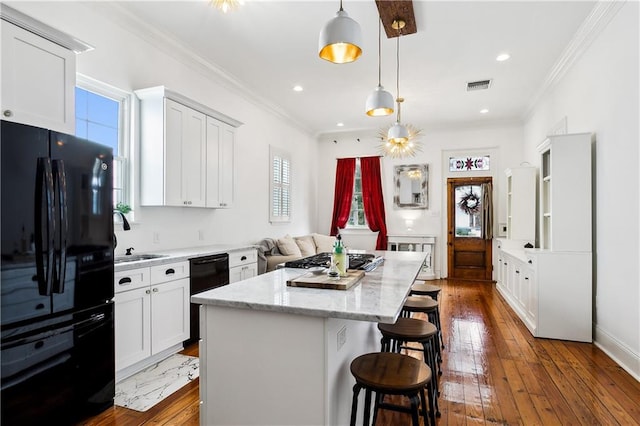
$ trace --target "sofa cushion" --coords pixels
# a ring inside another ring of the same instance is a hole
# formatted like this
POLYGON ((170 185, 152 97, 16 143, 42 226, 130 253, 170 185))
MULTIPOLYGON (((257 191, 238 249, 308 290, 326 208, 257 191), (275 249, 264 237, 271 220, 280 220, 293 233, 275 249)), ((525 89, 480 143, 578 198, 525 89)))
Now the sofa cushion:
POLYGON ((278 239, 277 244, 278 248, 282 255, 289 256, 303 256, 300 249, 293 238, 287 234, 286 236, 278 239))
POLYGON ((307 236, 295 237, 294 239, 299 248, 301 252, 302 257, 312 256, 316 254, 316 248, 315 243, 311 235, 305 235, 307 236))
POLYGON ((335 237, 314 233, 312 235, 316 248, 316 253, 331 252, 333 251, 333 246, 335 241, 335 237))

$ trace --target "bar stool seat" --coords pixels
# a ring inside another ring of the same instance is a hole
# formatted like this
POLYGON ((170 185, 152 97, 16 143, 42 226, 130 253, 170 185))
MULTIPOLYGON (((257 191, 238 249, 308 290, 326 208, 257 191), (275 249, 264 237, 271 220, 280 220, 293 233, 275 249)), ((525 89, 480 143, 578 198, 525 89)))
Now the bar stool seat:
MULTIPOLYGON (((419 312, 426 313, 430 322, 434 323, 438 329, 439 339, 443 350, 445 347, 442 332, 439 310, 439 303, 431 297, 426 295, 426 290, 423 296, 409 296, 405 299, 405 303, 403 307, 402 314, 405 316, 410 316, 409 313, 414 312, 419 312)), ((437 354, 441 357, 440 349, 437 354)), ((413 286, 412 288, 412 295, 413 293, 413 286)))
POLYGON ((437 329, 435 325, 427 321, 411 318, 399 317, 395 324, 389 324, 379 323, 378 328, 382 334, 381 344, 383 352, 398 352, 402 349, 413 350, 421 350, 414 347, 403 346, 404 343, 413 342, 421 344, 424 357, 424 361, 430 368, 433 376, 428 388, 429 392, 430 417, 433 423, 435 423, 435 417, 440 415, 437 398, 438 394, 438 386, 436 365, 438 364, 437 355, 438 342, 437 339, 437 329))
POLYGON ((351 413, 351 426, 355 426, 357 411, 358 396, 361 389, 365 388, 365 408, 363 424, 368 426, 371 405, 371 393, 376 392, 373 423, 375 425, 378 409, 382 408, 391 410, 411 413, 413 426, 419 426, 419 408, 420 404, 425 424, 427 423, 426 406, 426 401, 423 389, 430 383, 432 376, 431 370, 420 360, 407 355, 388 352, 362 354, 351 362, 350 369, 356 381, 353 390, 353 397, 351 413), (408 397, 410 401, 410 407, 400 406, 383 402, 383 395, 400 395, 408 397))
POLYGON ((432 297, 437 302, 440 291, 441 293, 441 288, 432 284, 428 284, 424 281, 420 281, 416 280, 411 288, 411 295, 428 296, 432 297))

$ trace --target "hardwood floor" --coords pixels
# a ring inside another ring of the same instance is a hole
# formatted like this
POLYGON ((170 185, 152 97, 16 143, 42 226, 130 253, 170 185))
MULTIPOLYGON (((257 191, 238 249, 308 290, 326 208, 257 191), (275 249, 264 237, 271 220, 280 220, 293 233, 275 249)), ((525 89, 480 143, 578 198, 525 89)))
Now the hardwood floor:
MULTIPOLYGON (((640 425, 640 383, 622 369, 600 350, 591 344, 533 338, 497 292, 494 285, 441 280, 429 282, 441 286, 441 318, 446 348, 443 352, 442 375, 440 381, 441 395, 439 399, 441 415, 437 425, 505 424, 511 425, 640 425)), ((172 395, 148 411, 142 413, 118 407, 114 407, 87 421, 82 425, 198 425, 198 380, 172 395)), ((382 410, 378 418, 377 425, 392 426, 410 424, 409 415, 382 410)), ((197 344, 186 349, 183 353, 197 356, 197 344)), ((410 352, 416 357, 420 352, 410 352)))

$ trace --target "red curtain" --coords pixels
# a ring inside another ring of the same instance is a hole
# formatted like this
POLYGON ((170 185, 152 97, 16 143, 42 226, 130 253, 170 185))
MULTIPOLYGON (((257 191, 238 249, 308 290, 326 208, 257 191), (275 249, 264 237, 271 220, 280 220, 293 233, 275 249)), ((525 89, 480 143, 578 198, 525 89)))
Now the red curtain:
POLYGON ((344 228, 349 218, 352 200, 356 160, 355 158, 337 159, 336 178, 334 196, 334 204, 331 228, 330 235, 334 236, 339 233, 339 228, 344 228))
POLYGON ((374 232, 378 232, 376 247, 377 250, 387 250, 387 233, 382 185, 380 167, 380 157, 366 157, 360 159, 364 211, 369 227, 374 232))

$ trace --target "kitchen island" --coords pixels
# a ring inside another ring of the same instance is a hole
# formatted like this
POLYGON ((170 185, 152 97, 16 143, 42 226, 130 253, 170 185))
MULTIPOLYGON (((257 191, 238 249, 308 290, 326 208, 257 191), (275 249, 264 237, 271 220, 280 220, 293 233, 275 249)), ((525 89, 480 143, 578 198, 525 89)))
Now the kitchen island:
POLYGON ((367 273, 361 281, 346 291, 292 287, 285 283, 308 272, 301 269, 284 268, 243 281, 192 296, 192 302, 202 304, 200 311, 201 336, 200 349, 200 425, 217 425, 340 425, 349 423, 353 381, 349 368, 351 361, 361 354, 379 350, 380 336, 376 326, 377 322, 394 323, 427 254, 416 252, 375 252, 386 259, 377 269, 367 273))

